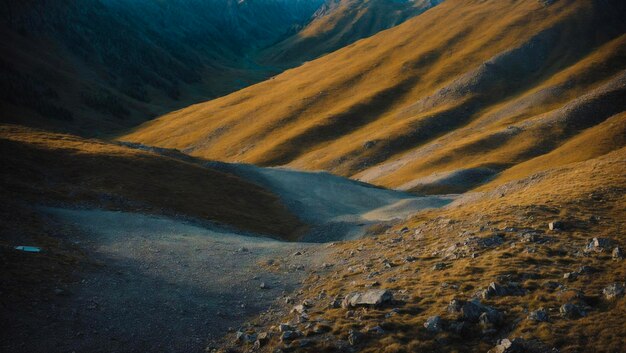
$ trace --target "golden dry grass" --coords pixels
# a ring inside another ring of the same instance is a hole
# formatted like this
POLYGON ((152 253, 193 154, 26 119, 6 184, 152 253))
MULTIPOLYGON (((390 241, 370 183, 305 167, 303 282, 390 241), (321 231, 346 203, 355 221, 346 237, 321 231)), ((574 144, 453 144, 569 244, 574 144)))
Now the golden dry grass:
POLYGON ((626 260, 612 261, 610 252, 585 254, 583 250, 592 237, 607 237, 623 247, 626 241, 626 148, 601 157, 546 170, 527 178, 506 183, 489 192, 474 194, 442 210, 425 211, 392 231, 377 237, 335 244, 331 270, 316 270, 294 296, 295 303, 309 298, 314 304, 308 313, 311 322, 326 322, 331 328, 330 333, 316 334, 304 323, 296 324, 296 314, 289 314, 290 306, 286 306, 280 315, 267 315, 252 321, 254 330, 272 332, 273 338, 266 351, 279 347, 288 352, 336 352, 339 340, 347 340, 349 330, 365 331, 378 325, 386 331, 382 334, 367 334, 353 349, 363 352, 484 352, 494 346, 497 338, 516 337, 539 340, 563 353, 584 352, 621 352, 625 344, 626 297, 613 301, 604 300, 601 290, 609 284, 626 281, 626 260), (422 327, 428 317, 440 314, 445 320, 456 321, 456 315, 445 311, 452 298, 468 299, 491 282, 505 284, 509 281, 516 281, 528 292, 520 296, 506 296, 483 299, 483 303, 494 307, 505 314, 505 322, 494 335, 482 335, 479 324, 471 325, 463 335, 450 332, 430 333, 422 327), (366 289, 375 281, 380 282, 380 287, 392 290, 398 302, 381 308, 357 308, 348 316, 346 308, 327 308, 331 298, 366 289), (278 334, 270 326, 292 321, 306 336, 291 345, 278 342, 278 334), (567 319, 559 316, 559 307, 567 302, 584 303, 589 306, 585 318, 567 319), (503 244, 482 248, 466 248, 462 245, 473 237, 484 239, 501 233, 503 244), (550 322, 534 323, 527 318, 529 312, 543 307, 549 312, 550 322), (592 267, 596 272, 572 280, 563 279, 563 273, 574 271, 583 265, 592 267), (524 242, 520 236, 524 228, 539 231, 542 242, 524 242), (547 223, 554 220, 567 221, 571 228, 564 231, 548 231, 547 223), (434 270, 433 265, 442 262, 448 265, 444 270, 434 270), (555 290, 546 285, 554 281, 563 286, 555 290), (299 341, 312 340, 307 347, 298 347, 299 341), (456 257, 447 248, 456 244, 456 257), (406 262, 406 256, 415 256, 415 262, 406 262), (385 259, 394 264, 391 268, 384 266, 385 259), (388 315, 394 307, 399 309, 398 314, 388 315), (406 226, 409 232, 399 231, 406 226))
MULTIPOLYGON (((546 8, 536 0, 506 1, 450 0, 405 23, 279 75, 272 79, 224 97, 174 112, 141 126, 120 139, 180 149, 197 156, 228 161, 241 161, 264 165, 285 165, 307 169, 321 169, 390 187, 400 187, 435 173, 475 167, 487 167, 500 171, 549 152, 583 131, 624 110, 623 72, 626 68, 624 58, 624 6, 618 1, 605 2, 561 0, 546 8)), ((517 169, 518 175, 535 171, 531 167, 527 172, 517 169)))

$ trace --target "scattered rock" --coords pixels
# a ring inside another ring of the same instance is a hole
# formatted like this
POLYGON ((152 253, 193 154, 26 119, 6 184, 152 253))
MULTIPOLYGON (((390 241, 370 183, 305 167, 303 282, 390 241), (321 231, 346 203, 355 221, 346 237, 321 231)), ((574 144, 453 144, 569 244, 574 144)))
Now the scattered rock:
POLYGON ((432 333, 440 332, 442 329, 443 324, 442 320, 440 316, 432 316, 428 318, 424 324, 424 326, 428 332, 434 332, 432 333))
POLYGON ((351 345, 358 345, 361 341, 362 343, 363 339, 365 336, 364 334, 357 330, 350 330, 349 332, 348 341, 350 344, 351 345))
POLYGON ((442 262, 438 262, 440 263, 436 263, 433 267, 433 270, 438 271, 443 270, 447 268, 447 264, 442 262))
POLYGON ((278 328, 279 330, 279 332, 283 332, 292 331, 294 330, 294 328, 288 324, 282 323, 284 324, 280 324, 278 328))
POLYGON ((256 341, 256 335, 254 334, 248 334, 244 332, 240 331, 239 330, 236 334, 236 342, 245 343, 252 343, 256 341))
POLYGON ((292 310, 291 311, 292 313, 295 312, 299 314, 302 314, 306 312, 306 309, 304 305, 300 304, 295 306, 294 306, 292 310))
POLYGON ((284 331, 281 336, 280 339, 282 342, 286 342, 291 341, 299 337, 300 337, 300 333, 297 331, 284 331))
POLYGON ((367 291, 363 293, 352 293, 347 295, 344 299, 341 305, 344 309, 345 308, 360 306, 379 306, 391 302, 393 299, 393 295, 390 291, 382 289, 373 289, 367 291))
POLYGON ((531 312, 530 312, 528 316, 528 319, 536 322, 547 322, 549 321, 549 317, 547 311, 546 311, 542 308, 539 309, 531 312))
POLYGON ((366 332, 370 334, 381 334, 385 333, 384 329, 383 329, 379 326, 373 326, 375 327, 367 328, 366 327, 366 332))
POLYGON ((575 304, 569 303, 565 303, 567 304, 562 305, 559 310, 561 315, 566 318, 573 319, 585 316, 586 314, 583 309, 579 306, 575 304))
POLYGON ((590 242, 585 250, 588 252, 599 252, 608 251, 612 245, 613 244, 612 240, 611 240, 607 238, 593 238, 591 242, 590 242))
POLYGON ((509 339, 503 339, 499 341, 497 346, 487 352, 490 353, 558 353, 557 349, 547 347, 545 344, 540 341, 536 340, 525 340, 521 338, 515 338, 511 340, 509 339))
POLYGON ((603 289, 603 294, 606 299, 610 301, 619 298, 623 296, 625 292, 625 288, 623 284, 617 283, 613 283, 603 289))
POLYGON ((525 290, 516 283, 510 283, 506 285, 501 285, 495 282, 489 284, 488 288, 481 292, 481 298, 485 299, 497 296, 517 296, 525 294, 525 290))
POLYGON ((489 308, 479 316, 479 322, 482 327, 485 331, 491 330, 497 328, 502 322, 504 318, 502 313, 494 309, 489 308))
POLYGON ((613 260, 620 260, 624 259, 624 255, 620 247, 615 247, 612 252, 612 256, 613 260))
POLYGON ((548 225, 549 230, 556 231, 563 230, 565 229, 565 225, 563 222, 559 221, 552 221, 554 222, 550 222, 548 225))
POLYGON ((573 272, 568 272, 563 275, 563 278, 568 280, 570 281, 574 280, 578 277, 577 273, 573 272))
POLYGON ((262 347, 266 345, 269 340, 269 334, 266 332, 262 332, 257 335, 256 340, 254 343, 254 346, 257 350, 262 347))
POLYGON ((262 289, 269 289, 269 284, 268 286, 265 282, 261 282, 260 287, 262 289))
POLYGON ((317 334, 319 334, 331 331, 332 328, 328 325, 324 323, 317 323, 313 328, 313 332, 317 334))
POLYGON ((464 300, 453 299, 448 307, 448 311, 453 312, 460 312, 463 320, 470 322, 477 323, 484 312, 491 316, 490 320, 495 322, 500 320, 496 319, 502 314, 495 309, 491 307, 481 304, 479 300, 475 299, 471 301, 462 301, 464 300))

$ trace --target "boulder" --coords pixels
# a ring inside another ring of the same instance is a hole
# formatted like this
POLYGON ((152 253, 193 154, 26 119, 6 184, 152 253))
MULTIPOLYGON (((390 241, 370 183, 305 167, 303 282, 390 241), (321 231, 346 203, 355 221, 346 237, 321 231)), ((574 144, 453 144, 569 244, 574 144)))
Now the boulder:
POLYGON ((621 297, 624 295, 625 291, 624 285, 623 285, 619 283, 613 283, 603 289, 603 293, 604 297, 608 300, 613 300, 621 297))
POLYGON ((478 300, 474 300, 465 303, 461 309, 461 313, 464 320, 475 323, 479 321, 481 314, 487 310, 478 300))
POLYGON ((380 306, 393 301, 393 295, 390 291, 382 289, 373 289, 365 292, 360 292, 348 294, 344 299, 342 303, 342 307, 345 308, 361 306, 380 306))

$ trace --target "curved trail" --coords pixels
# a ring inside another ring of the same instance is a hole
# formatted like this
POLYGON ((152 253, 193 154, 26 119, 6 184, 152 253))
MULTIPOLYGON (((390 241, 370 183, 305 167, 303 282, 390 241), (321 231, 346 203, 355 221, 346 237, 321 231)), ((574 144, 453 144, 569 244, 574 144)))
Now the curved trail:
POLYGON ((79 232, 72 238, 98 266, 94 269, 82 271, 83 281, 70 290, 70 294, 50 315, 58 318, 38 332, 43 338, 39 351, 135 352, 140 351, 181 352, 202 352, 210 340, 224 335, 229 328, 237 329, 246 320, 268 309, 275 300, 298 288, 299 283, 311 270, 322 271, 322 262, 331 257, 329 249, 318 243, 362 237, 369 225, 407 217, 421 209, 443 206, 451 201, 453 197, 416 197, 406 193, 384 189, 324 173, 304 172, 275 168, 260 168, 252 166, 219 164, 218 167, 265 187, 279 196, 290 210, 312 227, 299 243, 282 242, 215 226, 199 226, 180 220, 134 213, 96 210, 75 210, 48 208, 43 211, 79 232))
POLYGON ((441 207, 453 201, 455 196, 431 196, 419 197, 405 192, 380 188, 369 184, 333 175, 326 172, 314 172, 300 171, 282 168, 263 168, 252 165, 212 162, 208 166, 234 174, 259 185, 279 196, 285 205, 306 223, 311 224, 311 230, 301 240, 307 242, 323 242, 355 239, 363 236, 367 228, 373 224, 403 219, 423 209, 441 207))
POLYGON ((41 335, 48 339, 41 351, 46 351, 45 347, 55 347, 53 351, 126 352, 202 352, 211 336, 224 334, 230 326, 236 328, 246 319, 266 309, 284 292, 293 290, 325 249, 302 243, 289 243, 200 227, 180 221, 159 217, 115 211, 46 209, 54 217, 79 229, 83 235, 77 240, 99 265, 95 271, 90 271, 82 282, 72 290, 71 303, 56 315, 58 321, 42 330, 41 335), (269 289, 259 288, 263 282, 269 289), (293 255, 298 250, 302 255, 293 255))

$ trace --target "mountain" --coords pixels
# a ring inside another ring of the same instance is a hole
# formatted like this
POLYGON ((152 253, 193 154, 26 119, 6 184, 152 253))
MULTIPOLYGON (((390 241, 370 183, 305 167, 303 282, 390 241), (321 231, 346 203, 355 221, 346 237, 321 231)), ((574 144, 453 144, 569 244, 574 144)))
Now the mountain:
POLYGON ((293 35, 276 44, 269 47, 262 52, 259 60, 264 63, 282 66, 301 63, 331 52, 353 43, 358 40, 375 34, 383 30, 396 26, 410 18, 415 16, 442 2, 442 0, 370 0, 366 1, 356 0, 328 0, 316 11, 308 25, 293 35))
POLYGON ((2 121, 64 131, 69 131, 93 136, 133 126, 155 116, 193 103, 224 94, 266 78, 274 69, 260 67, 246 56, 260 48, 275 43, 304 25, 324 0, 208 0, 137 1, 115 0, 91 0, 79 1, 60 0, 56 1, 1 1, 0 6, 0 31, 3 55, 0 61, 0 88, 2 121))
POLYGON ((625 3, 615 0, 497 1, 449 0, 413 19, 263 82, 224 97, 173 112, 141 126, 120 139, 177 149, 193 155, 217 160, 246 162, 267 166, 280 165, 309 170, 324 170, 384 186, 420 193, 464 192, 489 182, 493 185, 528 175, 545 166, 540 159, 557 165, 587 159, 624 147, 623 112, 626 107, 626 40, 625 3), (603 142, 578 154, 577 147, 599 139, 603 142))

